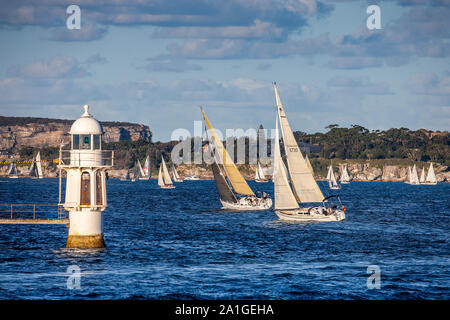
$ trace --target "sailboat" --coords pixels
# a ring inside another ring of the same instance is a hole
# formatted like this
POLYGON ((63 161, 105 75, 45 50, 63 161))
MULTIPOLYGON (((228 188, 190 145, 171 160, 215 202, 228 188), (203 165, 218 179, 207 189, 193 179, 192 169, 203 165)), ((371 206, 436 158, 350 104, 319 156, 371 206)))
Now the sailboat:
POLYGON ((329 188, 333 190, 337 190, 341 189, 341 187, 337 182, 335 178, 335 177, 332 164, 331 164, 328 171, 327 178, 329 184, 329 188))
POLYGON ((126 181, 130 180, 130 171, 128 168, 125 174, 121 179, 120 177, 120 181, 126 181))
POLYGON ((183 182, 183 178, 182 180, 181 178, 178 174, 177 170, 176 170, 175 166, 172 166, 172 175, 174 182, 183 182))
POLYGON ((255 181, 258 182, 268 182, 268 181, 265 176, 259 161, 257 161, 257 167, 255 173, 255 181))
POLYGON ((32 164, 31 164, 29 172, 29 176, 34 179, 39 179, 43 178, 43 176, 41 164, 40 152, 38 152, 36 156, 33 160, 32 164))
POLYGON ((409 184, 414 185, 418 185, 420 184, 417 172, 417 171, 415 163, 412 169, 412 171, 410 167, 409 168, 409 184))
POLYGON ((161 188, 166 189, 170 189, 175 188, 171 179, 165 162, 163 156, 162 159, 161 165, 159 169, 158 180, 158 184, 161 188))
POLYGON ((341 184, 349 184, 350 182, 350 177, 347 169, 347 165, 344 165, 340 179, 341 184))
POLYGON ((213 155, 214 160, 212 164, 212 169, 217 188, 219 195, 220 201, 225 209, 240 210, 268 210, 272 205, 272 199, 265 193, 257 197, 239 171, 216 133, 202 108, 201 107, 202 114, 209 129, 208 133, 211 135, 212 141, 208 135, 208 139, 214 148, 207 147, 213 155))
POLYGON ((437 181, 434 170, 433 165, 431 162, 430 165, 427 176, 424 183, 421 184, 430 185, 436 185, 437 183, 437 181))
POLYGON ((9 169, 8 172, 8 178, 10 178, 14 179, 18 178, 18 173, 15 161, 13 161, 13 163, 12 161, 9 169))
MULTIPOLYGON (((143 167, 140 167, 141 175, 142 176, 138 179, 141 180, 149 180, 151 177, 151 164, 149 156, 147 155, 145 162, 143 167)), ((140 166, 140 164, 138 165, 140 166)))
POLYGON ((325 199, 307 164, 295 139, 280 100, 275 82, 274 87, 277 106, 277 116, 275 136, 274 165, 274 173, 273 177, 275 194, 275 199, 274 206, 275 212, 280 219, 290 221, 313 222, 340 221, 345 219, 345 208, 341 203, 341 210, 335 205, 328 202, 329 199, 336 198, 340 201, 339 195, 333 195, 326 198, 325 199), (278 128, 278 121, 280 122, 286 157, 288 166, 286 167, 281 156, 278 128), (303 207, 299 207, 299 203, 316 203, 320 202, 323 204, 313 206, 303 207))
POLYGON ((425 167, 423 167, 422 170, 421 175, 419 181, 422 185, 423 184, 426 182, 425 167))
POLYGON ((140 165, 138 160, 136 160, 134 164, 133 171, 133 176, 131 180, 133 182, 137 181, 140 177, 140 171, 139 169, 140 165))

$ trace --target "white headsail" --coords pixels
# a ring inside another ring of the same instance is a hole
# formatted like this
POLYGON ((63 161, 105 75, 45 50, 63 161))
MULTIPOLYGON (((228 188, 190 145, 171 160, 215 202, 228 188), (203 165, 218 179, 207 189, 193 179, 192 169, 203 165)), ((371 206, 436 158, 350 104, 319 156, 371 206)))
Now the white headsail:
POLYGON ((159 167, 158 180, 158 184, 161 188, 162 187, 165 185, 163 180, 162 173, 162 166, 159 167))
POLYGON ((278 118, 276 124, 275 139, 274 162, 273 179, 275 196, 274 209, 295 209, 300 208, 289 184, 283 161, 281 157, 279 138, 278 127, 278 118))
POLYGON ((282 134, 289 172, 296 199, 301 202, 321 202, 324 198, 323 194, 308 167, 294 136, 281 103, 277 89, 276 84, 274 84, 277 108, 282 134))

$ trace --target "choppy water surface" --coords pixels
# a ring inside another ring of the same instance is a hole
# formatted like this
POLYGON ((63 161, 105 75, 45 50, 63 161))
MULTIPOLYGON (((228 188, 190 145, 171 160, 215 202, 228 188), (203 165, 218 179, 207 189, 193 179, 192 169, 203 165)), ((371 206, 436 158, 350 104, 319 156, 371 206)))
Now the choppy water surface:
MULTIPOLYGON (((251 212, 221 212, 214 181, 185 181, 172 190, 160 190, 154 180, 131 183, 110 179, 108 183, 108 208, 104 215, 104 234, 107 248, 99 250, 64 249, 68 229, 62 225, 0 225, 0 299, 422 299, 450 299, 449 247, 450 183, 433 186, 412 186, 401 183, 358 182, 344 185, 340 193, 347 210, 347 219, 337 223, 305 224, 279 222, 273 211, 251 212), (381 270, 381 289, 367 289, 368 265, 378 265, 381 270), (67 288, 67 267, 75 264, 81 269, 80 290, 67 288)), ((0 203, 58 203, 58 179, 1 179, 0 184, 0 203)), ((273 183, 250 183, 251 187, 273 194, 273 183)))

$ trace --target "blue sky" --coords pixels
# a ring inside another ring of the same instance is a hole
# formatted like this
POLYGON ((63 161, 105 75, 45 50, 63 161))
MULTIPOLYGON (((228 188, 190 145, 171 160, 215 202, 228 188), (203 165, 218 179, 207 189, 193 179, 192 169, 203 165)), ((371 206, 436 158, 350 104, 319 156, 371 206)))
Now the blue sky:
POLYGON ((309 132, 325 131, 324 127, 334 122, 342 126, 358 124, 371 129, 387 129, 392 127, 425 128, 436 130, 449 130, 450 123, 450 0, 332 1, 302 0, 239 0, 217 1, 208 0, 100 1, 6 1, 0 0, 0 114, 7 116, 26 116, 75 119, 82 113, 82 105, 89 104, 95 117, 100 120, 136 122, 149 125, 154 134, 154 141, 168 141, 173 130, 183 127, 193 132, 193 120, 201 120, 199 105, 204 107, 213 124, 223 131, 227 128, 255 128, 261 123, 267 128, 273 128, 275 113, 272 81, 277 81, 280 95, 293 129, 309 132), (366 26, 366 7, 377 3, 381 9, 381 30, 368 30, 366 26), (81 7, 81 30, 66 29, 67 8, 71 3, 81 7))

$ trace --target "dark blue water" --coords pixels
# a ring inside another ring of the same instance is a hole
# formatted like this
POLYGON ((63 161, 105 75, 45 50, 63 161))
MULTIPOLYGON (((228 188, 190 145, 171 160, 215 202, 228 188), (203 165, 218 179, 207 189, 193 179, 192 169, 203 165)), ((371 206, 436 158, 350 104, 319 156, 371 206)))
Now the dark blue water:
MULTIPOLYGON (((412 186, 402 183, 355 182, 344 186, 340 193, 347 208, 347 219, 341 222, 302 224, 280 222, 272 211, 254 212, 225 212, 218 210, 220 206, 213 181, 185 181, 172 190, 160 190, 154 180, 131 183, 110 179, 108 183, 108 208, 104 214, 104 234, 107 248, 99 250, 64 249, 68 229, 63 225, 0 225, 0 299, 446 299, 450 299, 449 249, 450 183, 433 186, 412 186), (368 265, 378 265, 381 271, 381 289, 367 289, 368 265), (67 268, 76 264, 81 270, 80 289, 67 289, 68 275, 67 268)), ((3 179, 0 183, 0 203, 57 203, 58 191, 58 180, 3 179)), ((268 183, 261 184, 250 182, 251 187, 273 193, 273 185, 268 183)))

